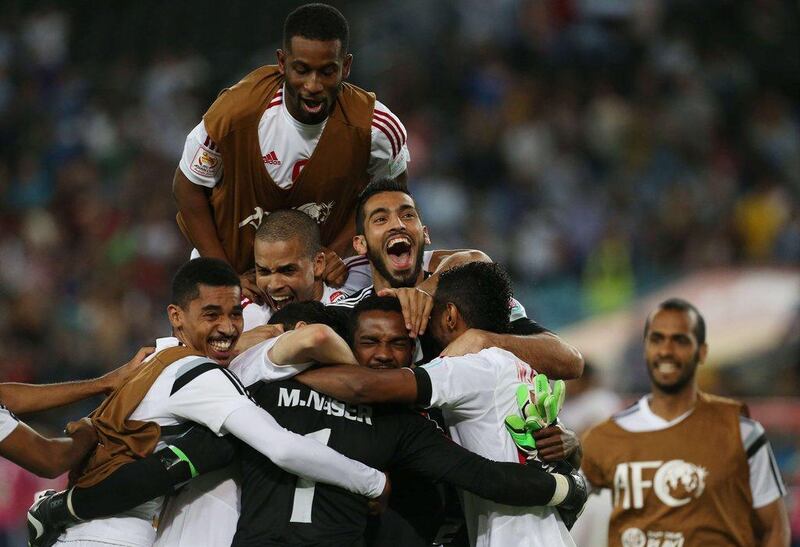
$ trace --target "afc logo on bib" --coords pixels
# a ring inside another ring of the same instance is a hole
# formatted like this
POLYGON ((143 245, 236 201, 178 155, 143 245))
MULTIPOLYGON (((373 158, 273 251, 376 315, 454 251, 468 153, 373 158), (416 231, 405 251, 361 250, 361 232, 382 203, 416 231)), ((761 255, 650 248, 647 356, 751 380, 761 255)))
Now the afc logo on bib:
POLYGON ((645 532, 637 528, 628 528, 621 535, 622 547, 684 547, 684 537, 682 533, 678 532, 650 531, 645 532))
POLYGON ((644 506, 645 491, 651 488, 661 502, 670 507, 679 507, 687 504, 701 496, 705 488, 705 483, 708 471, 704 468, 682 460, 671 460, 666 462, 658 461, 626 462, 617 465, 614 477, 614 505, 626 510, 633 508, 640 509, 644 506))

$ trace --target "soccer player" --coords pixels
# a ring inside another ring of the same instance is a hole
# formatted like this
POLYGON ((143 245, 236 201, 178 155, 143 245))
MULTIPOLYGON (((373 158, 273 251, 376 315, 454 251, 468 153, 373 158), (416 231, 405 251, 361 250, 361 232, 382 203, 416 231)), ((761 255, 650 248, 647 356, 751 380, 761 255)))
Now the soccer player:
MULTIPOLYGON (((225 263, 216 259, 200 258, 189 262, 178 271, 173 282, 172 304, 167 309, 175 337, 157 340, 156 353, 132 379, 112 394, 91 416, 101 441, 74 485, 81 486, 97 484, 122 465, 164 446, 164 441, 190 427, 192 422, 205 426, 218 435, 229 433, 252 446, 277 464, 312 480, 327 482, 368 497, 378 497, 387 486, 384 474, 348 458, 313 440, 293 434, 280 427, 269 414, 254 404, 237 378, 226 369, 234 354, 234 348, 242 327, 241 295, 238 275, 225 263)), ((60 543, 80 542, 87 545, 152 545, 155 538, 153 523, 161 508, 160 499, 114 517, 82 522, 68 529, 61 537, 60 543)), ((261 378, 278 379, 294 375, 300 367, 268 367, 266 352, 260 354, 258 345, 244 353, 261 378)), ((70 508, 71 498, 68 493, 60 503, 70 508)))
MULTIPOLYGON (((278 209, 297 208, 307 213, 321 225, 323 245, 343 258, 352 254, 353 210, 359 192, 373 177, 405 177, 408 154, 405 128, 394 114, 372 94, 343 81, 349 77, 353 56, 348 50, 349 30, 347 21, 336 8, 323 4, 306 4, 292 11, 285 20, 282 49, 277 50, 277 65, 259 67, 235 85, 223 91, 189 135, 172 185, 179 210, 178 224, 200 255, 227 260, 240 275, 253 267, 253 236, 264 216, 278 209)), ((242 276, 245 297, 256 299, 259 292, 250 276, 242 276)))
MULTIPOLYGON (((459 447, 445 438, 431 421, 406 409, 394 407, 349 406, 319 394, 296 382, 282 381, 255 386, 256 400, 276 415, 284 426, 312 438, 324 438, 327 444, 362 461, 399 472, 405 470, 430 479, 450 482, 497 500, 518 505, 561 504, 577 512, 585 498, 576 475, 549 474, 538 468, 509 463, 490 462, 459 447)), ((336 488, 295 477, 279 468, 255 451, 244 447, 242 457, 242 513, 233 545, 328 545, 343 546, 360 544, 366 522, 366 504, 363 499, 336 488)), ((396 299, 387 299, 396 306, 387 308, 385 299, 364 300, 357 313, 363 312, 356 330, 355 348, 360 365, 373 366, 379 361, 391 368, 410 365, 414 347, 408 335, 396 299), (373 344, 372 340, 387 340, 392 349, 388 358, 387 344, 373 344)), ((317 301, 290 305, 275 314, 272 319, 282 321, 287 331, 297 328, 306 329, 305 321, 323 321, 335 325, 337 316, 326 316, 325 308, 317 301)), ((159 545, 193 544, 176 535, 167 542, 162 535, 159 545)), ((206 511, 197 515, 198 519, 214 514, 212 525, 217 526, 219 513, 206 511)), ((335 348, 328 358, 335 361, 344 359, 335 348)), ((187 519, 177 532, 192 533, 187 519)), ((192 446, 191 453, 214 451, 212 446, 201 451, 192 446)), ((397 537, 395 545, 408 545, 403 538, 397 537)), ((151 478, 141 477, 146 490, 151 478)), ((144 460, 121 469, 144 464, 144 460)), ((271 352, 269 358, 283 358, 271 352)), ((186 475, 174 481, 189 479, 186 475)), ((78 515, 83 508, 78 504, 78 515)))
POLYGON ((686 545, 789 546, 789 526, 783 498, 786 492, 762 425, 748 417, 747 407, 741 403, 699 391, 696 382, 697 367, 703 364, 708 352, 705 321, 695 306, 682 299, 672 298, 661 303, 648 317, 644 328, 645 359, 652 390, 632 406, 591 429, 584 437, 583 472, 594 487, 613 489, 613 505, 608 538, 610 546, 653 545, 661 547, 686 545))
MULTIPOLYGON (((430 241, 427 228, 423 224, 413 197, 402 181, 384 179, 374 181, 361 193, 356 209, 356 236, 352 243, 357 252, 369 259, 373 284, 332 304, 343 309, 350 309, 362 299, 374 293, 396 296, 401 302, 408 330, 413 338, 425 332, 433 304, 440 273, 461 264, 477 261, 492 262, 485 254, 479 251, 447 252, 426 252, 425 247, 430 241)), ((445 348, 438 348, 435 354, 427 336, 421 339, 423 350, 429 360, 442 349, 444 355, 460 355, 477 352, 487 347, 498 347, 510 351, 526 362, 536 363, 536 370, 552 378, 574 378, 580 376, 584 359, 576 349, 528 318, 520 303, 511 298, 511 321, 504 331, 491 332, 480 329, 471 329, 445 348)))
MULTIPOLYGON (((520 383, 530 383, 536 372, 512 353, 498 347, 491 347, 465 356, 441 357, 414 369, 373 371, 360 367, 329 367, 307 371, 297 376, 297 380, 316 390, 349 403, 401 402, 441 408, 453 440, 469 450, 495 461, 518 461, 519 451, 503 426, 505 417, 517 413, 516 390, 520 383)), ((429 326, 430 334, 442 348, 451 344, 471 329, 480 329, 489 332, 507 332, 511 289, 508 277, 499 265, 482 262, 471 262, 443 272, 439 279, 429 326)), ((471 544, 482 547, 493 546, 549 547, 574 544, 559 514, 549 507, 522 509, 492 502, 465 491, 463 497, 465 514, 471 544)))
POLYGON ((17 383, 0 383, 0 455, 20 466, 42 477, 55 478, 78 464, 97 442, 97 436, 89 421, 83 420, 69 424, 67 430, 71 436, 59 438, 45 438, 17 418, 14 413, 22 414, 43 411, 65 405, 96 395, 109 393, 124 382, 141 364, 145 356, 152 352, 153 348, 141 348, 133 359, 121 367, 96 379, 45 385, 37 385, 17 383))

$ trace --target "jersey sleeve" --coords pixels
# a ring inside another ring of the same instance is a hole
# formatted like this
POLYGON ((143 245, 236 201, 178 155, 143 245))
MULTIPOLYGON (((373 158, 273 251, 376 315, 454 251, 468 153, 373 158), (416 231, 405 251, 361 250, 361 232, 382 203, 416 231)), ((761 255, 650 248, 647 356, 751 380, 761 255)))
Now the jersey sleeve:
POLYGON ((442 408, 462 417, 469 417, 478 415, 491 405, 496 383, 496 369, 478 355, 479 354, 458 357, 439 357, 418 368, 415 374, 428 376, 430 386, 430 401, 418 401, 424 406, 442 408))
POLYGON ((309 363, 290 365, 279 365, 271 361, 269 357, 269 351, 284 333, 276 337, 266 340, 244 351, 232 361, 229 368, 245 386, 250 386, 260 381, 269 382, 288 379, 308 369, 313 363, 309 363))
POLYGON ((371 155, 367 171, 373 180, 381 178, 393 178, 404 172, 410 159, 410 155, 406 144, 407 136, 406 129, 397 117, 384 105, 376 100, 373 112, 371 138, 371 155))
POLYGON ((241 407, 254 405, 242 384, 233 373, 210 361, 198 359, 184 365, 176 375, 166 406, 167 411, 176 417, 195 422, 206 426, 218 435, 222 435, 221 427, 230 414, 241 407))
POLYGON ((740 430, 744 448, 747 456, 750 473, 750 485, 753 502, 753 508, 757 509, 773 502, 777 499, 786 495, 786 489, 763 426, 757 421, 740 416, 740 430))
POLYGON ((192 183, 212 189, 221 179, 222 175, 222 156, 217 144, 212 141, 206 130, 202 121, 188 134, 179 166, 181 171, 192 183))
POLYGON ((5 406, 0 405, 0 442, 6 439, 17 426, 18 426, 19 422, 15 415, 8 410, 5 406))

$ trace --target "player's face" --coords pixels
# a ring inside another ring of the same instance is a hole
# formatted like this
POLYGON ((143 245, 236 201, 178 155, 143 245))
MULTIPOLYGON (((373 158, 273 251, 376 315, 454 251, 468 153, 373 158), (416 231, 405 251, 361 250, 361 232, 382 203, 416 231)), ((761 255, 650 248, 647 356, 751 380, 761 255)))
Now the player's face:
POLYGON ((645 337, 645 357, 649 374, 654 387, 666 393, 678 393, 693 381, 697 366, 705 360, 707 349, 705 344, 699 345, 693 331, 695 318, 693 313, 676 310, 657 310, 651 318, 650 325, 645 337))
POLYGON ((383 192, 370 197, 364 205, 364 235, 359 235, 354 238, 354 247, 361 255, 366 254, 370 262, 391 287, 414 287, 421 279, 422 261, 426 243, 430 243, 427 230, 423 225, 412 198, 403 192, 383 192))
POLYGON ((187 346, 204 354, 221 365, 227 366, 234 355, 233 351, 242 330, 243 324, 241 300, 241 291, 239 287, 216 287, 199 284, 199 296, 188 303, 186 309, 173 305, 168 308, 170 321, 177 337, 187 346))
POLYGON ((290 113, 296 120, 306 124, 318 124, 325 120, 332 110, 339 92, 342 80, 349 76, 353 55, 343 53, 340 40, 324 41, 307 39, 299 36, 291 37, 290 46, 287 50, 278 50, 277 55, 279 68, 286 81, 285 103, 290 113))
POLYGON ((322 283, 321 278, 325 265, 324 254, 320 252, 313 256, 309 255, 299 237, 294 237, 288 240, 269 242, 258 240, 254 243, 256 271, 256 284, 268 296, 268 303, 272 309, 279 309, 291 303, 314 300, 321 298, 322 283))
POLYGON ((414 346, 405 326, 402 313, 379 310, 369 310, 361 313, 358 318, 358 324, 354 334, 354 345, 353 350, 357 360, 360 365, 376 369, 382 369, 406 367, 412 365, 414 346))

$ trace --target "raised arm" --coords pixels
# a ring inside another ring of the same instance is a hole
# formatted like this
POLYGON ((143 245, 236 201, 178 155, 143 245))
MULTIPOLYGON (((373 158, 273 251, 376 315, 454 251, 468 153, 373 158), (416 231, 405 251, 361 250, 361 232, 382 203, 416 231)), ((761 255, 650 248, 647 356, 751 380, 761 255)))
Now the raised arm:
POLYGON ((44 437, 22 422, 0 443, 0 454, 14 463, 41 477, 55 478, 77 465, 97 442, 97 435, 87 418, 77 423, 73 429, 71 437, 49 438, 44 437))
POLYGON ((144 359, 154 351, 154 347, 142 347, 131 360, 115 370, 95 379, 61 383, 41 385, 17 383, 6 383, 0 384, 0 402, 11 411, 17 414, 24 414, 46 410, 69 404, 92 396, 109 393, 128 379, 139 367, 144 359))
POLYGON ((417 381, 414 372, 408 368, 389 370, 375 370, 365 367, 340 365, 313 369, 296 376, 295 379, 317 391, 324 393, 339 400, 351 403, 380 403, 384 402, 413 403, 417 402, 417 381))
POLYGON ((186 236, 202 256, 222 259, 228 262, 229 258, 227 257, 217 233, 212 214, 207 189, 190 181, 178 167, 173 178, 173 195, 184 224, 186 231, 186 236))
POLYGON ((334 363, 345 364, 357 364, 352 351, 344 340, 329 326, 321 324, 309 324, 283 334, 268 351, 268 356, 273 363, 280 365, 290 365, 307 363, 311 361, 326 364, 334 363))

